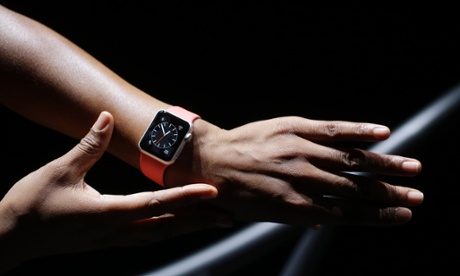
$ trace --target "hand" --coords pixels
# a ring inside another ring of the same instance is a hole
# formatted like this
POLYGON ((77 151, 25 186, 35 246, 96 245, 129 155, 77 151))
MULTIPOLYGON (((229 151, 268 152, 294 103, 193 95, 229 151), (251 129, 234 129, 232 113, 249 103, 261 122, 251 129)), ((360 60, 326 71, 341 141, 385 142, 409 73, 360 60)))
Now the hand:
POLYGON ((198 203, 217 196, 217 190, 210 185, 198 184, 152 192, 145 192, 128 195, 102 195, 86 183, 84 179, 85 175, 103 154, 109 143, 114 125, 111 113, 103 112, 89 133, 68 153, 26 176, 15 184, 0 202, 0 252, 1 266, 0 271, 29 259, 45 255, 80 251, 115 246, 143 245, 193 231, 218 226, 228 226, 231 222, 225 214, 209 210, 200 210, 198 203))
POLYGON ((420 191, 410 188, 392 185, 371 177, 356 174, 356 172, 405 176, 415 176, 421 171, 421 165, 419 161, 406 157, 374 153, 362 149, 344 147, 345 142, 375 142, 387 139, 390 135, 390 131, 387 127, 368 123, 359 123, 339 121, 319 121, 296 117, 284 117, 263 121, 253 122, 231 130, 223 130, 202 120, 196 120, 194 144, 187 149, 194 160, 183 158, 166 174, 166 185, 172 186, 192 180, 198 180, 212 184, 219 189, 219 197, 211 202, 231 212, 238 219, 249 221, 267 221, 305 225, 328 224, 347 224, 383 226, 405 223, 411 219, 412 214, 409 208, 420 204, 423 200, 423 195, 420 191), (176 170, 184 171, 188 168, 196 176, 192 179, 186 178, 184 173, 178 174, 176 170))

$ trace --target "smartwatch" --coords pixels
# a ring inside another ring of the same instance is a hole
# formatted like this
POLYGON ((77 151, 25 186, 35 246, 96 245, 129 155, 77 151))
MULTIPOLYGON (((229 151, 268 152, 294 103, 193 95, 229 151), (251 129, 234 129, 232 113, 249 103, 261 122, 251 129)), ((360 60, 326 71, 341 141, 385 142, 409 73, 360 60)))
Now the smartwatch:
POLYGON ((158 184, 164 187, 164 174, 166 167, 170 165, 176 160, 183 148, 186 142, 190 140, 192 136, 193 121, 201 117, 200 116, 185 109, 178 106, 173 106, 165 110, 158 111, 140 140, 138 145, 140 152, 140 168, 144 175, 158 184))

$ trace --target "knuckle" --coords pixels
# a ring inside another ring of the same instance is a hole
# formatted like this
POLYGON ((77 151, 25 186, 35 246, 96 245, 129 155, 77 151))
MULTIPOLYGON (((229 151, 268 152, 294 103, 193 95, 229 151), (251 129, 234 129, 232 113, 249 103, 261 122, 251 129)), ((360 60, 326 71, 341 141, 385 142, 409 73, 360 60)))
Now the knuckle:
POLYGON ((284 134, 290 134, 295 133, 297 129, 299 129, 301 122, 298 116, 292 116, 290 117, 284 117, 279 120, 276 121, 275 133, 284 134))
POLYGON ((332 180, 330 180, 332 191, 334 193, 340 194, 344 192, 348 195, 353 196, 361 195, 362 194, 366 194, 367 192, 364 188, 363 190, 363 185, 360 185, 357 181, 353 179, 353 177, 347 175, 343 175, 335 178, 332 180))
POLYGON ((386 183, 385 188, 387 192, 387 198, 393 202, 398 203, 402 202, 406 202, 407 198, 407 194, 406 193, 401 191, 398 187, 391 185, 387 184, 386 183))
POLYGON ((401 158, 396 156, 384 156, 382 161, 381 161, 383 166, 386 168, 398 167, 401 162, 401 158))
POLYGON ((361 151, 355 150, 348 150, 350 151, 346 151, 339 153, 339 157, 346 166, 350 168, 358 168, 363 165, 366 161, 365 162, 366 157, 365 156, 361 151))
POLYGON ((156 212, 161 213, 163 213, 164 205, 158 198, 153 198, 146 203, 146 207, 150 208, 148 209, 156 210, 156 212))
POLYGON ((97 153, 100 152, 101 146, 100 141, 96 135, 92 130, 90 134, 81 139, 79 145, 79 149, 88 154, 92 155, 97 153))
POLYGON ((337 124, 338 123, 333 122, 329 122, 325 124, 324 129, 326 135, 330 137, 336 137, 339 133, 339 128, 337 124))
POLYGON ((380 210, 379 219, 384 222, 387 221, 393 221, 395 220, 396 212, 395 208, 383 208, 381 209, 380 210))
POLYGON ((369 129, 367 125, 365 124, 359 124, 355 125, 355 131, 354 129, 355 134, 362 135, 367 133, 369 129))
POLYGON ((350 182, 349 186, 353 193, 360 198, 365 198, 370 199, 375 197, 375 192, 372 185, 369 185, 369 183, 362 183, 362 179, 357 178, 353 180, 349 180, 350 182))

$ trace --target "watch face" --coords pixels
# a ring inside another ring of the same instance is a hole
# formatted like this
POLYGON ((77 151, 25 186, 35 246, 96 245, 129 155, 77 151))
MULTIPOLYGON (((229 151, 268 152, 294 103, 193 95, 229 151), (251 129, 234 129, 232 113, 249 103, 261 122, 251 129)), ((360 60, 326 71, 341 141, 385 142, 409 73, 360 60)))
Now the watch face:
POLYGON ((150 136, 152 145, 157 147, 161 149, 165 149, 174 146, 174 145, 177 141, 178 137, 178 130, 176 126, 172 123, 168 121, 163 121, 155 125, 152 131, 150 136))
POLYGON ((188 122, 172 114, 165 111, 159 111, 144 134, 139 143, 140 148, 145 152, 167 163, 174 160, 178 151, 182 148, 184 140, 191 127, 188 122))

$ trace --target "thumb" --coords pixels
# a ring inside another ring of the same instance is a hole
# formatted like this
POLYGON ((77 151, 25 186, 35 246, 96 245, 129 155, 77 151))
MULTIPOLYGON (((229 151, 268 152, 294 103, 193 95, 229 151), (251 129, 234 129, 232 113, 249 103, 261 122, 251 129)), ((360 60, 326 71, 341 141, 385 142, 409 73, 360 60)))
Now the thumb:
POLYGON ((114 126, 114 120, 112 115, 106 111, 102 111, 97 120, 85 137, 83 137, 77 145, 64 156, 66 160, 69 164, 69 168, 71 168, 82 174, 84 174, 101 158, 108 146, 111 138, 114 126))

